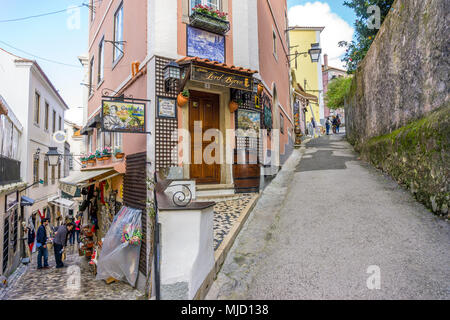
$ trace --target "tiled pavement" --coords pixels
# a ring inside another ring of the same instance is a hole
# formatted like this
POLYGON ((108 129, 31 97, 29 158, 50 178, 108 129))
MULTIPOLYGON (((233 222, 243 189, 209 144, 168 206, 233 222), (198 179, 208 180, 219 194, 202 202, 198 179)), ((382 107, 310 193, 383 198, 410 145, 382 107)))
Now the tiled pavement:
MULTIPOLYGON (((127 284, 122 282, 114 283, 108 285, 103 281, 97 281, 91 271, 86 259, 79 256, 76 248, 70 251, 65 262, 67 267, 60 269, 55 269, 54 255, 53 249, 49 250, 49 263, 53 268, 45 270, 36 270, 36 264, 37 254, 33 255, 32 263, 27 266, 22 265, 8 278, 9 286, 5 289, 0 289, 0 300, 134 300, 142 298, 142 294, 127 284), (79 288, 76 281, 76 274, 69 274, 77 271, 81 272, 79 288), (75 279, 75 282, 70 283, 70 279, 75 279)), ((248 204, 256 194, 243 194, 236 199, 218 202, 214 208, 214 250, 218 248, 248 204)))

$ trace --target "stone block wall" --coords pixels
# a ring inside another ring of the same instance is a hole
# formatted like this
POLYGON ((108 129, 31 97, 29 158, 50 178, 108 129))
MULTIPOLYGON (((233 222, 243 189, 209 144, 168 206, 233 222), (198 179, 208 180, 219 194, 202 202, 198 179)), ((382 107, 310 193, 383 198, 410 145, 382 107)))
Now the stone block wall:
POLYGON ((419 201, 423 203, 435 213, 447 215, 449 203, 449 170, 450 162, 449 149, 450 143, 449 60, 450 44, 448 35, 450 31, 449 0, 396 0, 391 11, 385 20, 367 55, 355 74, 349 95, 346 101, 346 124, 347 138, 361 154, 362 158, 390 175, 401 184, 409 188, 419 201))

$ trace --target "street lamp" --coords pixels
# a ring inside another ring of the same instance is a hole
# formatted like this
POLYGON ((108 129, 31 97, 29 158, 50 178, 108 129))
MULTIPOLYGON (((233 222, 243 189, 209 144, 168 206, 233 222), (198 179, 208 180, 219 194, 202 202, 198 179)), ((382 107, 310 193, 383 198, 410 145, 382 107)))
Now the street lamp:
POLYGON ((59 163, 61 158, 61 154, 58 153, 57 148, 58 147, 49 147, 49 150, 46 156, 48 159, 50 167, 51 166, 57 166, 59 163))
POLYGON ((173 83, 181 79, 181 67, 175 61, 171 61, 163 68, 164 74, 165 88, 167 93, 170 89, 170 85, 173 85, 173 83))
POLYGON ((314 62, 319 62, 322 50, 319 46, 321 45, 318 43, 313 43, 315 44, 311 44, 311 48, 308 52, 311 58, 311 60, 314 64, 314 62))

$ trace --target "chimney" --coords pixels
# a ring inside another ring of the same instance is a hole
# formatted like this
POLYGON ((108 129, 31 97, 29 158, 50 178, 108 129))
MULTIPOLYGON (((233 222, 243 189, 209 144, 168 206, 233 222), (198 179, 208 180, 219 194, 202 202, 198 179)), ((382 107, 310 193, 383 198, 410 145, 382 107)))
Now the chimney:
POLYGON ((324 54, 324 64, 325 68, 328 68, 328 54, 324 54))

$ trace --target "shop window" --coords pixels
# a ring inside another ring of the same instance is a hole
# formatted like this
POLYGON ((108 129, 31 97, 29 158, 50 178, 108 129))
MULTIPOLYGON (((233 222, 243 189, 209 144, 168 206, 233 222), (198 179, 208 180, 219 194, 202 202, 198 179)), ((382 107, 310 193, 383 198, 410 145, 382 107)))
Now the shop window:
POLYGON ((122 57, 123 53, 123 43, 121 43, 123 40, 123 3, 121 3, 114 16, 114 41, 116 42, 114 46, 113 47, 113 62, 116 62, 118 59, 122 57))
POLYGON ((100 41, 99 45, 98 54, 98 76, 97 83, 99 84, 103 81, 104 75, 104 36, 100 41))
POLYGON ((34 120, 35 124, 39 125, 40 121, 40 94, 37 92, 35 92, 35 98, 34 115, 34 120))
POLYGON ((45 159, 44 162, 44 185, 48 185, 48 168, 49 164, 47 159, 45 159))

